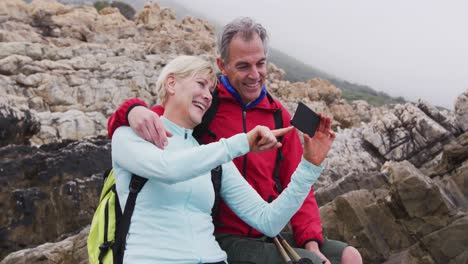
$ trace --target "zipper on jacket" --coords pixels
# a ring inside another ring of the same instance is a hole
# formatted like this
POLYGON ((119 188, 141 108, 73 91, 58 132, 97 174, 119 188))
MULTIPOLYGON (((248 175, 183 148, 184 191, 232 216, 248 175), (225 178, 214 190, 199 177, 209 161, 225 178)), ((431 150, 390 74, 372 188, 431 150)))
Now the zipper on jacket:
POLYGON ((185 128, 184 133, 184 139, 187 139, 188 135, 187 136, 187 131, 185 128))
MULTIPOLYGON (((247 164, 247 154, 244 155, 243 170, 242 175, 243 175, 245 179, 247 175, 246 176, 247 164)), ((243 110, 242 114, 243 116, 243 127, 244 133, 247 133, 246 122, 246 110, 243 110)))
MULTIPOLYGON (((243 170, 243 175, 246 180, 247 162, 247 154, 244 155, 243 170)), ((246 120, 246 110, 243 110, 243 114, 242 112, 243 118, 243 129, 245 133, 247 133, 246 120)), ((250 237, 252 234, 252 227, 249 226, 247 237, 250 237)))

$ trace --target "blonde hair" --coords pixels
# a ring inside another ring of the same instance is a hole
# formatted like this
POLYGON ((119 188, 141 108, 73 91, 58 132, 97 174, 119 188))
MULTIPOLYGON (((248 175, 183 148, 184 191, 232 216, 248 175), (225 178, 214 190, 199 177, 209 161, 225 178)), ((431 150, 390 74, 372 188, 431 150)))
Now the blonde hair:
POLYGON ((166 102, 167 98, 167 93, 165 88, 165 84, 167 79, 170 74, 173 74, 177 80, 179 80, 195 76, 204 75, 208 75, 208 79, 214 84, 216 83, 216 78, 215 69, 213 64, 199 57, 195 56, 188 56, 185 55, 177 57, 168 63, 162 70, 160 74, 156 83, 156 89, 158 100, 163 106, 166 102))

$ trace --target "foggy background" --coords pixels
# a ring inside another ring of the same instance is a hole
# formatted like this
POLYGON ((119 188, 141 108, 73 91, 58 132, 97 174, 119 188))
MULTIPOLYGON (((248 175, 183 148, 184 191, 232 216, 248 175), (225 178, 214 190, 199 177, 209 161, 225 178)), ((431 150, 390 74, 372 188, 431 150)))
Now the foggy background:
POLYGON ((468 88, 468 1, 457 0, 451 1, 418 0, 406 1, 401 0, 387 1, 364 0, 342 1, 292 0, 288 1, 268 0, 245 0, 227 1, 205 0, 161 0, 161 6, 170 6, 170 2, 174 2, 185 7, 196 15, 201 15, 210 22, 222 25, 239 16, 250 16, 265 26, 269 32, 271 46, 312 66, 344 80, 369 86, 378 91, 382 91, 394 96, 402 96, 411 101, 421 98, 435 105, 453 109, 455 98, 468 88))

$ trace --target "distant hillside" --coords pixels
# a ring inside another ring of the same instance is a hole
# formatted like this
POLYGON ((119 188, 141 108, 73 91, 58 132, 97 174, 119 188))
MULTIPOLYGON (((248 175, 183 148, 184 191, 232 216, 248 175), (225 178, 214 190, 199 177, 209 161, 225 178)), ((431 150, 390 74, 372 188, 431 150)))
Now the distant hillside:
POLYGON ((405 99, 402 97, 393 97, 383 92, 376 91, 368 86, 349 82, 338 78, 328 73, 322 71, 309 65, 278 50, 271 48, 269 57, 271 62, 286 71, 285 79, 294 82, 302 82, 316 77, 329 80, 334 85, 342 90, 342 97, 348 100, 366 100, 370 105, 379 106, 385 104, 404 103, 405 99))

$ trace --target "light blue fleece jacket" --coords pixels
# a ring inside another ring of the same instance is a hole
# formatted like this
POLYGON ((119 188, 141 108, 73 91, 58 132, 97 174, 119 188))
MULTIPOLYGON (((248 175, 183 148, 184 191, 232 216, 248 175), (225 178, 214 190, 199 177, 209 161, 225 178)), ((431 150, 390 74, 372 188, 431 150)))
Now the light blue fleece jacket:
POLYGON ((214 201, 214 192, 211 180, 211 169, 223 163, 223 171, 221 187, 221 196, 228 206, 248 224, 270 237, 277 235, 300 207, 322 170, 303 159, 296 170, 288 186, 277 199, 270 203, 265 202, 240 174, 231 160, 248 152, 249 146, 246 134, 239 134, 227 139, 223 139, 218 142, 200 146, 192 135, 192 130, 182 128, 162 117, 165 128, 173 133, 165 150, 161 150, 138 136, 128 127, 120 127, 115 131, 112 141, 112 161, 121 208, 125 208, 131 172, 149 179, 139 194, 136 203, 128 235, 124 259, 124 263, 206 263, 226 260, 226 254, 219 246, 213 234, 214 228, 211 215, 211 211, 214 201))

